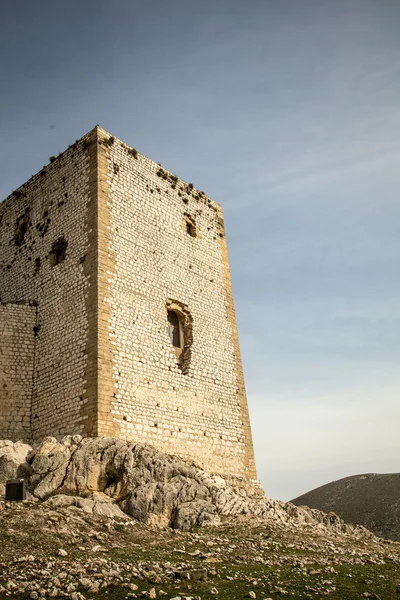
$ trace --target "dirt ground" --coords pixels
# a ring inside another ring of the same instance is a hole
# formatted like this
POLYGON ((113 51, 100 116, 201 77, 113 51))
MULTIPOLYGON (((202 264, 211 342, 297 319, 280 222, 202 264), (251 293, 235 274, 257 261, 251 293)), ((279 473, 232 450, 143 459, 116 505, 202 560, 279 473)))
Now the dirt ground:
POLYGON ((253 598, 262 600, 287 596, 293 598, 313 598, 328 597, 340 600, 363 598, 387 600, 400 598, 400 543, 361 536, 357 537, 330 532, 324 527, 289 527, 250 517, 228 519, 219 526, 196 528, 189 532, 156 529, 131 519, 114 519, 88 514, 77 508, 52 509, 40 503, 15 503, 6 505, 0 504, 0 598, 70 598, 76 600, 87 598, 129 599, 133 598, 198 599, 215 598, 228 599, 253 598))

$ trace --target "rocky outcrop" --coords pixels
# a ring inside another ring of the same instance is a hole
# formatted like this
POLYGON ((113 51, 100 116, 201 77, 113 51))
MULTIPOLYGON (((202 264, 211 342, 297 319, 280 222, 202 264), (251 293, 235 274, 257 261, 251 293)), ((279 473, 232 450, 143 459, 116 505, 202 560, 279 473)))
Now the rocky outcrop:
POLYGON ((66 508, 75 507, 79 510, 82 510, 88 514, 101 515, 112 518, 127 519, 127 515, 116 505, 104 499, 91 499, 72 496, 62 494, 58 494, 48 499, 43 503, 51 508, 66 508))
POLYGON ((33 461, 31 466, 30 481, 30 486, 34 491, 36 497, 43 499, 55 492, 62 485, 71 457, 70 438, 66 444, 60 443, 54 438, 49 437, 45 439, 33 455, 33 461))
MULTIPOLYGON (((82 438, 78 436, 67 436, 60 442, 48 436, 35 450, 7 442, 8 453, 19 457, 20 464, 16 469, 25 469, 28 488, 36 497, 55 506, 70 506, 97 514, 125 513, 138 520, 163 527, 170 526, 178 529, 187 530, 194 525, 215 524, 224 516, 252 515, 283 524, 294 523, 298 526, 317 526, 345 533, 356 530, 345 523, 335 515, 271 500, 265 497, 258 486, 242 480, 226 480, 218 476, 210 474, 174 456, 167 455, 144 443, 132 443, 112 438, 82 438)), ((360 534, 368 535, 366 531, 359 527, 360 534)))
POLYGON ((17 478, 23 478, 27 477, 30 471, 29 465, 26 461, 32 449, 26 444, 22 442, 18 442, 14 443, 8 440, 0 440, 0 495, 4 495, 5 491, 5 484, 7 480, 11 480, 17 478))

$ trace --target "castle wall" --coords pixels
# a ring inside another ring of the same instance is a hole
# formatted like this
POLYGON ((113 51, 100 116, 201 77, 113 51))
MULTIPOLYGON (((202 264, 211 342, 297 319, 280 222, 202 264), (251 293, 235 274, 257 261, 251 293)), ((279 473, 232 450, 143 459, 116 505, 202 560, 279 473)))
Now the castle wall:
POLYGON ((97 126, 0 204, 0 386, 0 436, 38 440, 47 435, 61 436, 72 433, 118 437, 148 442, 166 452, 182 456, 211 471, 228 476, 256 477, 254 458, 233 301, 222 210, 218 204, 113 137, 97 126), (167 307, 180 313, 185 348, 179 350, 171 344, 167 307))
MULTIPOLYGON (((91 197, 89 184, 90 156, 86 136, 57 158, 15 192, 0 205, 0 298, 2 302, 13 303, 24 301, 37 303, 37 331, 32 414, 24 417, 24 428, 31 417, 33 438, 38 439, 46 434, 59 435, 84 432, 91 391, 87 388, 88 336, 87 298, 93 291, 94 283, 90 265, 91 253, 96 252, 89 244, 89 220, 90 204, 97 200, 91 197), (54 245, 61 240, 67 242, 65 260, 55 264, 58 260, 54 245)), ((8 410, 5 397, 0 395, 0 415, 8 410)), ((25 380, 31 372, 21 369, 21 379, 25 380)), ((19 340, 10 333, 10 339, 19 340)))
POLYGON ((156 176, 159 166, 144 156, 131 151, 121 142, 100 131, 104 143, 100 145, 99 168, 100 193, 99 198, 99 246, 102 251, 99 270, 101 329, 99 333, 99 351, 104 360, 104 383, 109 385, 99 402, 99 433, 148 442, 167 452, 183 456, 212 471, 226 475, 244 476, 251 479, 256 477, 253 451, 234 310, 221 207, 181 181, 156 176), (168 336, 167 303, 174 300, 187 313, 191 329, 191 340, 187 368, 178 367, 176 352, 168 336), (189 235, 186 230, 187 217, 195 226, 196 237, 189 235))
POLYGON ((30 419, 33 388, 33 370, 35 350, 35 343, 36 307, 28 304, 0 304, 0 439, 30 440, 31 436, 30 419))

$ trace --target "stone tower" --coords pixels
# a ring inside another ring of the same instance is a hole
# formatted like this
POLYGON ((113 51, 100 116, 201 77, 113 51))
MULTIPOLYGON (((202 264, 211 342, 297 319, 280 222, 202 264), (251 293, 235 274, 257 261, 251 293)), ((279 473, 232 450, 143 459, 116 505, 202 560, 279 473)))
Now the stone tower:
POLYGON ((0 438, 38 440, 44 436, 77 433, 87 436, 110 436, 145 441, 166 452, 182 456, 217 474, 257 479, 231 285, 222 209, 204 194, 98 127, 63 152, 0 205, 0 438))

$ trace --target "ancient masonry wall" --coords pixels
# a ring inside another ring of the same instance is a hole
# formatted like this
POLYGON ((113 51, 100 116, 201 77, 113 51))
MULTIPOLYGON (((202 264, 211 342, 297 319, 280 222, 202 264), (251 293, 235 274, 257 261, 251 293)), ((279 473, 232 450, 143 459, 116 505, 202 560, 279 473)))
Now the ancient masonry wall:
POLYGON ((0 436, 38 440, 49 434, 109 435, 151 443, 164 451, 190 459, 207 470, 227 476, 244 476, 248 481, 256 478, 254 458, 233 301, 222 211, 220 205, 101 129, 96 127, 0 204, 0 394, 0 436), (180 366, 168 333, 167 306, 177 307, 185 316, 185 345, 180 366))
POLYGON ((103 248, 99 277, 101 325, 99 346, 109 386, 99 401, 99 434, 117 434, 126 439, 143 440, 167 452, 189 458, 206 469, 228 476, 243 476, 249 479, 256 479, 254 459, 233 302, 221 207, 194 188, 173 177, 153 162, 100 129, 99 178, 100 182, 99 207, 99 247, 103 248), (183 306, 192 322, 192 339, 188 369, 184 372, 178 365, 175 350, 168 337, 167 304, 170 300, 183 306), (195 228, 196 236, 187 235, 187 219, 195 228))
POLYGON ((33 371, 35 346, 36 307, 28 304, 0 304, 0 439, 22 439, 27 441, 31 439, 30 419, 33 385, 33 371))
MULTIPOLYGON (((88 346, 87 302, 90 295, 96 295, 95 283, 91 263, 91 254, 96 254, 96 247, 91 247, 89 241, 91 225, 89 217, 97 200, 96 194, 90 194, 90 163, 96 166, 96 151, 93 159, 89 145, 91 133, 71 147, 0 204, 0 298, 3 303, 29 302, 37 304, 36 343, 31 422, 33 439, 39 439, 47 434, 84 433, 88 407, 95 402, 93 383, 88 375, 88 367, 91 350, 88 346), (67 242, 65 260, 57 264, 55 244, 67 242)), ((6 400, 0 396, 0 415, 6 408, 6 400)), ((27 417, 23 422, 27 427, 27 417)))

